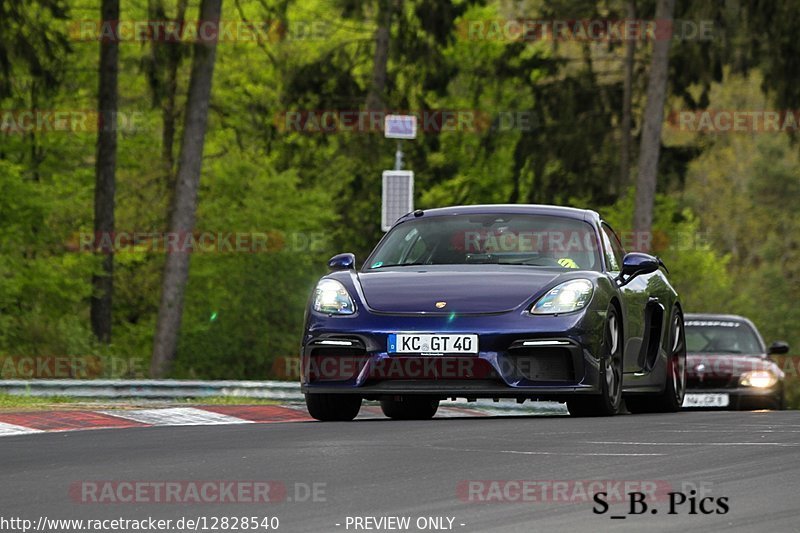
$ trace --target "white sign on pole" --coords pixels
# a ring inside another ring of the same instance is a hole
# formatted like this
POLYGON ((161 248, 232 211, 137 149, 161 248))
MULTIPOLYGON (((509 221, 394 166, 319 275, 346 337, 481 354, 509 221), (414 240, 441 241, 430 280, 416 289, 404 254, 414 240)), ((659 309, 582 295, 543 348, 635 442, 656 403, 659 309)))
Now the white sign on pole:
POLYGON ((382 173, 383 186, 382 189, 382 227, 383 231, 388 231, 397 219, 414 210, 414 175, 413 171, 401 170, 387 170, 382 173))
POLYGON ((415 139, 417 130, 417 117, 413 115, 386 115, 384 121, 384 133, 386 138, 405 139, 415 139))

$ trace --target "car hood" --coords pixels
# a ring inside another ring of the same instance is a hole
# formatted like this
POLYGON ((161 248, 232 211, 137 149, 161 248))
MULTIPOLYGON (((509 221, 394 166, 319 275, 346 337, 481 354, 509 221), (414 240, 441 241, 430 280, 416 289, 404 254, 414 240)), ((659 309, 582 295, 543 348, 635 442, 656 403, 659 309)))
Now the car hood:
POLYGON ((757 370, 778 369, 777 365, 771 360, 761 356, 736 354, 687 354, 687 375, 693 377, 701 375, 723 377, 738 376, 748 371, 757 370))
POLYGON ((538 293, 552 286, 561 275, 559 271, 518 267, 499 267, 487 268, 481 265, 463 268, 414 267, 388 268, 384 270, 358 273, 358 277, 367 305, 375 311, 391 313, 436 314, 463 313, 474 314, 506 312, 518 308, 538 293))

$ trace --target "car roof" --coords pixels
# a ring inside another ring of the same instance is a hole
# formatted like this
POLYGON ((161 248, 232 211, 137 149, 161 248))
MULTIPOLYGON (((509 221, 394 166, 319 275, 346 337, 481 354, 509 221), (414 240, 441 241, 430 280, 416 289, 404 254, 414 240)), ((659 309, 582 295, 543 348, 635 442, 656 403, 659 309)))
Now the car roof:
POLYGON ((746 317, 740 315, 728 314, 698 313, 688 313, 684 315, 685 321, 722 321, 743 323, 749 326, 757 335, 763 344, 763 339, 761 339, 759 330, 751 320, 746 317))
POLYGON ((696 313, 688 313, 684 315, 686 320, 708 320, 731 321, 735 321, 748 323, 752 323, 749 319, 743 316, 731 314, 696 313))
POLYGON ((422 217, 455 215, 464 214, 522 214, 558 216, 586 221, 600 221, 599 213, 591 210, 560 206, 536 204, 481 204, 479 205, 472 205, 454 206, 421 210, 409 213, 400 218, 397 222, 416 217, 415 213, 422 213, 422 217))

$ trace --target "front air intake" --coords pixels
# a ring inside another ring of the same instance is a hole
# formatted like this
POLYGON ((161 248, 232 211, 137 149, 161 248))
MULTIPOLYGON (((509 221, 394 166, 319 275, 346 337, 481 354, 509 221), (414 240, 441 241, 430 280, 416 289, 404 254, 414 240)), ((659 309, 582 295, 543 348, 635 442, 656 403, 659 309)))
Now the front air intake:
POLYGON ((509 350, 507 360, 511 365, 515 376, 531 381, 544 382, 574 382, 575 376, 571 351, 565 347, 549 347, 543 348, 522 347, 509 350))

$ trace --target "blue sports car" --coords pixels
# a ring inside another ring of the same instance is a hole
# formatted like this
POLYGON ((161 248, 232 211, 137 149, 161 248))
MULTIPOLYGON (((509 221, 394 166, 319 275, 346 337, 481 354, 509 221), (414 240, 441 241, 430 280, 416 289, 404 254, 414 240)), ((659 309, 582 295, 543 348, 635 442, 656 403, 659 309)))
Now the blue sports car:
POLYGON ((643 253, 625 253, 616 232, 593 211, 541 205, 478 205, 413 211, 397 221, 358 270, 353 254, 340 254, 329 260, 330 273, 318 281, 309 301, 301 350, 301 383, 310 415, 319 421, 350 420, 357 416, 363 399, 379 400, 384 414, 394 419, 425 419, 433 417, 442 398, 513 398, 521 403, 527 399, 565 402, 574 416, 607 416, 619 413, 624 402, 630 412, 672 412, 680 410, 686 385, 686 349, 682 307, 659 259, 643 253))

